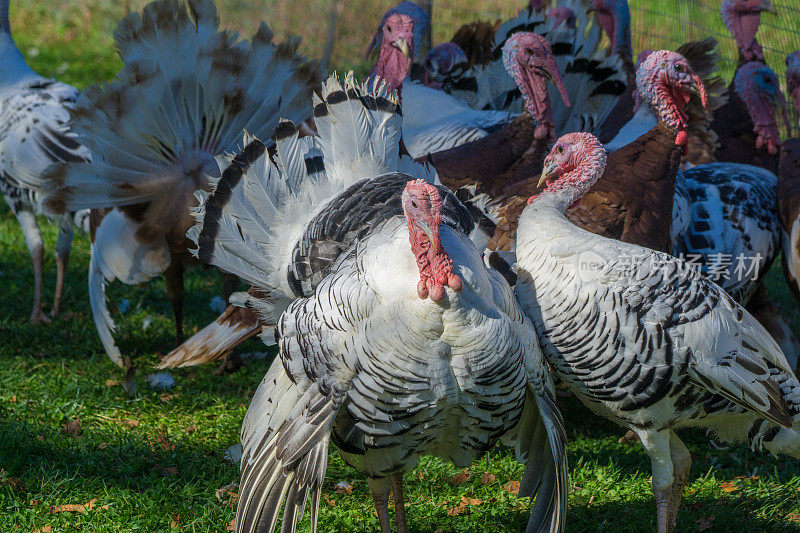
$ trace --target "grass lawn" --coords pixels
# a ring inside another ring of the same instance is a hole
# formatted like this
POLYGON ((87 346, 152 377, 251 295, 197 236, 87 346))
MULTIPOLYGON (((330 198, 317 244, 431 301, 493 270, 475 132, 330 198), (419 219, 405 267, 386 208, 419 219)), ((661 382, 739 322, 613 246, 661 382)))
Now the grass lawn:
MULTIPOLYGON (((139 365, 138 394, 129 398, 120 387, 121 372, 107 359, 96 336, 86 293, 87 236, 76 236, 62 316, 50 324, 32 328, 27 322, 32 298, 32 271, 19 226, 4 204, 0 203, 0 436, 0 531, 225 531, 234 516, 238 468, 224 459, 226 449, 238 441, 238 431, 249 400, 275 354, 250 359, 234 374, 215 376, 209 367, 173 372, 177 384, 168 392, 151 388, 144 378, 158 358, 174 347, 171 314, 161 280, 138 288, 112 284, 108 291, 119 327, 116 337, 122 351, 139 365)), ((679 531, 800 531, 800 462, 751 452, 744 446, 716 450, 702 432, 688 431, 681 434, 695 458, 678 525, 679 531)), ((624 431, 593 415, 573 399, 560 402, 568 423, 571 484, 568 531, 638 532, 655 530, 655 509, 649 481, 649 461, 639 444, 617 443, 624 431)), ((509 450, 499 447, 464 472, 436 459, 425 459, 406 479, 410 530, 428 532, 520 531, 527 520, 527 506, 512 494, 522 471, 509 450)), ((138 8, 143 1, 111 2, 88 0, 54 5, 17 1, 12 6, 12 23, 19 44, 35 70, 81 87, 113 76, 119 66, 110 36, 116 20, 128 6, 138 8)), ((324 532, 377 531, 365 478, 345 466, 332 445, 318 529, 324 532)), ((310 11, 285 4, 224 0, 220 8, 224 20, 250 34, 261 17, 290 28, 293 19, 310 11)), ((219 293, 218 275, 197 270, 187 277, 186 331, 201 327, 216 316, 208 302, 219 293)), ((771 270, 768 285, 800 335, 800 315, 777 267, 771 270)), ((51 299, 55 278, 55 228, 42 220, 46 241, 45 302, 51 299)), ((362 33, 390 2, 361 2, 371 19, 357 26, 343 14, 341 19, 362 33)), ((443 13, 475 11, 475 0, 436 3, 443 13)), ((334 66, 354 65, 358 42, 334 55, 334 66)), ((506 13, 510 3, 494 0, 481 7, 494 14, 506 13)), ((263 351, 261 343, 249 340, 242 352, 263 351)), ((314 13, 327 13, 327 3, 317 1, 314 13)), ((309 530, 307 519, 299 529, 309 530)))

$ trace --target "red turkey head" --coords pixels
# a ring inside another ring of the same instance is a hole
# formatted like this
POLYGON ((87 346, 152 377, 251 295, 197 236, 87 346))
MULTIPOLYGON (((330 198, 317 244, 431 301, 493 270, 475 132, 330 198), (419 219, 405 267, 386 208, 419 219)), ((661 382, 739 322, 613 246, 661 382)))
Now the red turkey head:
MULTIPOLYGON (((567 134, 558 139, 545 159, 542 173, 537 186, 547 185, 546 191, 557 191, 568 190, 572 193, 569 199, 569 204, 575 205, 604 172, 606 164, 606 151, 598 139, 592 134, 585 132, 576 132, 567 134)), ((529 203, 536 198, 532 197, 529 203)))
POLYGON ((560 6, 552 8, 547 14, 547 18, 555 20, 553 28, 558 28, 562 23, 566 23, 566 27, 570 29, 575 29, 576 25, 576 17, 574 11, 568 7, 560 6))
POLYGON ((630 25, 630 12, 627 0, 593 0, 593 7, 600 25, 607 36, 612 45, 612 53, 620 54, 629 59, 632 53, 630 25))
POLYGON ((530 0, 528 7, 528 13, 532 12, 539 13, 543 11, 545 7, 545 0, 530 0))
POLYGON ((442 199, 436 187, 423 180, 414 180, 408 182, 403 192, 401 201, 407 224, 412 251, 416 259, 420 277, 417 287, 417 294, 422 299, 429 297, 436 302, 441 301, 445 293, 445 287, 449 287, 458 293, 464 287, 461 278, 453 272, 452 261, 442 246, 440 234, 442 199))
POLYGON ((800 113, 800 51, 795 51, 788 55, 786 60, 787 68, 786 72, 787 88, 794 102, 796 108, 800 113))
POLYGON ((720 9, 721 16, 726 27, 733 36, 736 42, 742 57, 745 61, 764 61, 763 50, 755 38, 760 24, 761 13, 765 11, 775 13, 775 10, 769 0, 723 0, 720 9))
POLYGON ((506 70, 519 86, 527 109, 536 122, 535 139, 546 139, 554 135, 554 127, 550 102, 546 84, 549 79, 559 91, 565 105, 569 107, 570 102, 549 44, 542 36, 531 32, 522 32, 511 35, 503 46, 503 59, 506 70))
POLYGON ((683 147, 685 154, 688 137, 686 130, 688 123, 688 117, 683 110, 693 94, 699 96, 704 107, 709 109, 706 89, 700 77, 693 72, 686 59, 680 54, 666 50, 661 50, 649 54, 637 70, 636 81, 639 98, 654 109, 661 119, 676 130, 676 144, 683 147))
POLYGON ((757 137, 756 142, 756 149, 765 148, 770 155, 776 155, 781 144, 778 128, 775 115, 776 110, 780 110, 787 125, 788 121, 785 98, 780 89, 777 75, 769 67, 762 63, 754 61, 741 65, 737 70, 733 83, 735 92, 744 103, 750 116, 757 137))
POLYGON ((426 86, 437 89, 441 89, 445 78, 455 75, 466 70, 468 61, 465 52, 455 43, 451 42, 447 42, 439 45, 430 50, 425 59, 425 70, 423 82, 426 86))
POLYGON ((414 22, 410 16, 396 13, 387 17, 383 24, 381 46, 378 59, 370 74, 374 74, 386 81, 389 90, 399 90, 411 67, 413 52, 414 22))

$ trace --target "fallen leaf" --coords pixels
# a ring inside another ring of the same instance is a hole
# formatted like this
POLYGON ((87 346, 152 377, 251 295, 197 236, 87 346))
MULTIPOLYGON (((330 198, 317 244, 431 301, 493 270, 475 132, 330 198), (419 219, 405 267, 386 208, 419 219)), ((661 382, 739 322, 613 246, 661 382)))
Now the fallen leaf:
POLYGON ((81 430, 80 419, 72 420, 66 422, 63 428, 64 433, 72 436, 77 438, 80 436, 81 430))
POLYGON ((720 487, 723 493, 729 493, 737 490, 738 488, 735 482, 731 481, 727 482, 725 482, 720 484, 720 487))
POLYGON ((462 484, 469 480, 472 475, 465 469, 460 472, 448 480, 452 485, 457 486, 462 484))
MULTIPOLYGON (((222 503, 226 500, 226 496, 232 494, 236 494, 235 491, 237 491, 239 487, 239 483, 232 483, 216 490, 215 496, 218 502, 222 503)), ((238 499, 238 493, 237 496, 238 499)))
POLYGON ((235 518, 229 522, 226 528, 226 531, 235 531, 235 522, 236 522, 235 518))
POLYGON ((19 493, 27 492, 25 486, 21 480, 17 478, 11 477, 6 474, 5 470, 0 469, 0 483, 8 485, 15 491, 19 493))
MULTIPOLYGON (((52 514, 62 512, 77 512, 81 513, 87 510, 94 510, 97 498, 94 498, 85 504, 67 504, 59 506, 51 506, 47 514, 52 514)), ((103 506, 97 507, 98 510, 104 510, 109 508, 108 504, 103 506)))
POLYGON ((520 486, 520 482, 518 481, 510 481, 508 482, 502 486, 503 490, 504 490, 514 495, 517 495, 519 491, 520 486))
POLYGON ((116 386, 120 384, 120 381, 115 379, 107 379, 105 382, 105 386, 108 387, 112 387, 116 386))
POLYGON ((486 485, 487 484, 492 483, 496 480, 496 476, 494 474, 488 473, 483 473, 481 476, 480 480, 482 484, 486 485))
POLYGON ((457 516, 462 514, 467 511, 467 505, 462 502, 456 506, 447 508, 446 513, 448 516, 457 516))
POLYGON ((481 505, 484 502, 480 499, 474 498, 470 498, 462 495, 461 500, 462 502, 468 505, 473 506, 481 505))
POLYGON ((106 442, 102 442, 98 445, 98 449, 102 450, 103 449, 107 448, 109 445, 110 444, 106 442))
POLYGON ((169 394, 165 393, 160 395, 159 398, 161 401, 166 403, 180 396, 180 394, 178 393, 169 394))
POLYGON ((195 425, 191 425, 187 427, 183 430, 188 434, 191 434, 195 432, 197 428, 195 425))
POLYGON ((592 495, 589 500, 587 504, 587 505, 591 505, 594 501, 596 496, 592 495))
POLYGON ((346 481, 341 481, 334 486, 335 492, 341 494, 352 494, 353 488, 351 484, 346 481))
POLYGON ((18 400, 16 395, 13 395, 7 400, 12 403, 16 403, 18 400))
POLYGON ((336 500, 333 500, 329 498, 327 494, 323 493, 323 499, 332 507, 336 507, 337 503, 336 500))
POLYGON ((41 500, 35 499, 33 500, 31 500, 30 505, 32 506, 37 505, 41 505, 41 500))
POLYGON ((175 449, 175 444, 170 441, 166 436, 162 435, 158 435, 156 438, 156 442, 166 451, 170 451, 175 449))
POLYGON ((794 522, 800 522, 800 513, 790 513, 785 517, 794 522))
POLYGON ((139 426, 140 422, 136 420, 130 419, 124 421, 124 424, 131 428, 133 428, 139 426))
POLYGON ((34 529, 31 533, 52 533, 52 528, 50 525, 46 525, 41 528, 34 529))
POLYGON ((163 474, 171 476, 174 476, 178 474, 178 470, 177 467, 173 466, 168 466, 170 467, 162 468, 162 470, 161 470, 163 474))
POLYGON ((708 517, 702 517, 696 521, 698 528, 698 532, 702 532, 711 529, 713 526, 713 522, 716 516, 712 515, 708 517))
POLYGON ((179 515, 175 514, 173 515, 172 516, 172 520, 170 524, 170 528, 173 529, 178 529, 179 531, 183 531, 183 529, 181 525, 180 524, 180 519, 179 515))

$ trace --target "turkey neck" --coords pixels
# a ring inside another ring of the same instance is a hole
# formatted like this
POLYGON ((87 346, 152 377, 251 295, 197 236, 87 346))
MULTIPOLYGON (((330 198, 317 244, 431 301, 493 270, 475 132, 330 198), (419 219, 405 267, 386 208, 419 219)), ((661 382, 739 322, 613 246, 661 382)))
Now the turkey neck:
POLYGON ((534 138, 535 123, 526 111, 505 127, 479 140, 448 150, 429 155, 427 161, 434 166, 443 184, 454 190, 477 183, 481 192, 485 192, 494 198, 501 195, 507 187, 517 182, 537 176, 541 171, 549 140, 538 140, 534 138))

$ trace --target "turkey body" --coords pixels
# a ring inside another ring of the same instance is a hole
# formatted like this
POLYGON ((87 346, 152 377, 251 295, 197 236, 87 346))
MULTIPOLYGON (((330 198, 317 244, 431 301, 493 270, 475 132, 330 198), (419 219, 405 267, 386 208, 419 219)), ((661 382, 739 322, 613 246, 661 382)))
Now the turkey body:
POLYGON ((408 230, 402 217, 393 217, 345 253, 335 269, 319 284, 311 297, 295 301, 281 318, 278 328, 281 358, 297 383, 313 378, 299 362, 303 359, 324 360, 332 374, 347 382, 341 407, 333 423, 332 440, 340 447, 346 461, 370 477, 379 478, 414 468, 420 455, 431 454, 451 460, 458 466, 465 466, 519 422, 525 397, 526 377, 523 362, 525 351, 536 350, 534 330, 515 302, 510 288, 500 276, 484 268, 479 255, 466 236, 445 225, 442 229, 442 241, 466 286, 459 294, 448 290, 447 301, 440 304, 417 297, 418 268, 408 245, 408 230), (310 318, 322 316, 322 325, 310 318), (295 378, 294 371, 304 374, 295 378))
MULTIPOLYGON (((741 440, 744 435, 757 444, 775 437, 776 431, 764 432, 769 424, 758 413, 785 410, 777 384, 765 396, 746 390, 752 374, 767 378, 771 373, 783 374, 776 382, 794 377, 785 358, 767 332, 722 290, 669 255, 598 237, 568 224, 562 215, 544 210, 532 216, 522 216, 518 238, 518 276, 517 293, 526 312, 534 320, 545 357, 558 374, 590 409, 641 434, 653 434, 682 427, 700 426, 714 429, 725 440, 741 440), (714 373, 729 371, 741 379, 742 392, 732 394, 714 373)), ((787 413, 776 417, 788 425, 787 413)))

